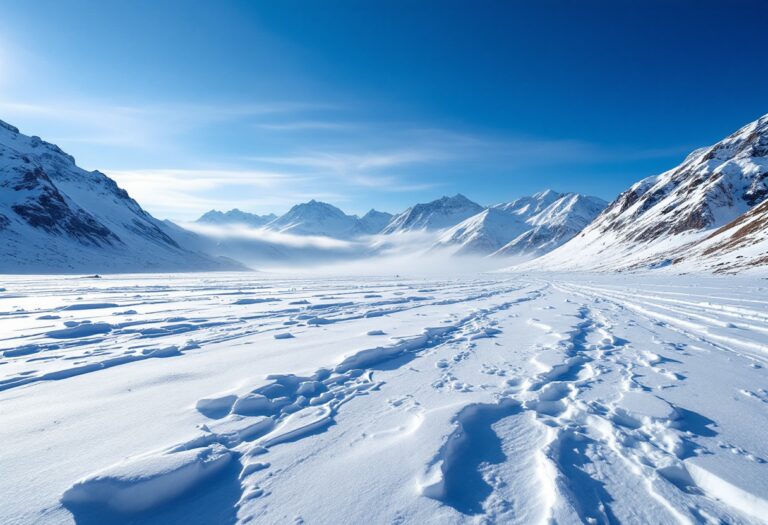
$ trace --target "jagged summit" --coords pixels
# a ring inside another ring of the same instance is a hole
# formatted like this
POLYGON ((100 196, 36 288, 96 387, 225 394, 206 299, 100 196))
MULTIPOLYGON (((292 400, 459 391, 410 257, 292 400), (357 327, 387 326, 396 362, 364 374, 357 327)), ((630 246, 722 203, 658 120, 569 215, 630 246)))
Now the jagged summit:
POLYGON ((501 255, 539 255, 558 246, 569 239, 588 224, 608 204, 600 199, 571 193, 561 194, 550 189, 506 203, 498 204, 471 217, 445 232, 436 243, 434 248, 447 248, 458 254, 501 255))
POLYGON ((448 228, 482 211, 484 208, 461 194, 457 194, 453 196, 444 196, 431 202, 418 204, 395 216, 385 228, 382 233, 392 233, 417 230, 434 230, 448 228))
POLYGON ((348 215, 338 208, 330 204, 313 199, 308 202, 295 205, 286 213, 268 224, 268 228, 284 233, 289 233, 299 235, 313 235, 344 239, 352 238, 364 233, 361 228, 357 216, 348 215))
POLYGON ((217 210, 212 210, 202 215, 196 222, 200 223, 217 225, 236 224, 242 224, 253 227, 261 227, 278 218, 275 214, 259 215, 245 212, 235 208, 226 212, 222 212, 217 210))
POLYGON ((675 260, 671 256, 679 247, 699 240, 710 232, 735 220, 763 201, 768 195, 768 115, 765 115, 711 146, 696 149, 678 166, 664 173, 641 180, 624 192, 591 224, 579 236, 541 260, 540 264, 553 269, 630 269, 657 267, 661 260, 675 260))
POLYGON ((0 255, 0 269, 13 272, 122 271, 214 269, 229 267, 206 256, 186 250, 173 238, 172 231, 149 214, 110 178, 98 171, 86 171, 77 166, 73 157, 54 145, 34 136, 26 136, 15 127, 3 122, 0 128, 0 234, 4 247, 0 255))

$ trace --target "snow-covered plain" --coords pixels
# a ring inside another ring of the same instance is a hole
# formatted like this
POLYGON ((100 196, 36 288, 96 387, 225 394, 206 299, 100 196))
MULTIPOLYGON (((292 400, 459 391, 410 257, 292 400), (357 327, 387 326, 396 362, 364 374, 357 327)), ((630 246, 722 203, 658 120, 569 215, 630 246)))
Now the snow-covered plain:
POLYGON ((293 277, 243 274, 121 275, 95 279, 55 276, 5 276, 0 298, 0 523, 308 523, 762 523, 768 518, 768 281, 757 277, 677 277, 569 275, 487 275, 446 279, 293 277))

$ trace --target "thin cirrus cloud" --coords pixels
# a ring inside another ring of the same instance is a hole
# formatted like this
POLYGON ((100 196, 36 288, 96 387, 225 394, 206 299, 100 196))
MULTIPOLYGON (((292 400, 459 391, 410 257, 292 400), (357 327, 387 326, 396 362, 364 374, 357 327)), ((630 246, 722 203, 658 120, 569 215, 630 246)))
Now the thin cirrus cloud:
POLYGON ((250 159, 251 163, 263 162, 279 169, 139 169, 130 170, 110 169, 104 170, 150 211, 164 217, 191 219, 212 208, 230 209, 238 207, 251 211, 280 212, 299 202, 313 198, 339 204, 353 200, 357 192, 375 189, 394 193, 424 191, 437 187, 434 183, 411 183, 395 175, 376 172, 383 168, 403 167, 422 158, 412 153, 407 155, 375 153, 376 154, 299 156, 276 159, 250 159))
POLYGON ((300 176, 283 173, 242 169, 159 169, 109 170, 104 172, 114 179, 147 209, 158 216, 179 219, 193 219, 209 209, 229 209, 236 207, 251 210, 257 209, 272 210, 290 207, 298 199, 320 198, 337 202, 345 200, 344 195, 321 189, 308 192, 295 189, 309 187, 316 181, 300 176))
POLYGON ((687 151, 691 146, 655 150, 599 145, 580 140, 519 136, 427 127, 402 122, 394 123, 348 118, 358 111, 323 102, 187 103, 132 105, 69 102, 45 103, 7 100, 0 103, 2 116, 27 131, 58 143, 85 166, 103 169, 154 215, 185 220, 193 219, 212 208, 229 209, 235 207, 262 213, 286 211, 291 205, 313 198, 339 205, 353 203, 352 213, 378 206, 383 192, 394 196, 387 201, 402 209, 418 198, 438 198, 441 192, 467 191, 458 185, 467 173, 479 174, 502 167, 512 173, 527 173, 541 166, 561 166, 584 165, 673 156, 687 151))
POLYGON ((47 138, 63 142, 113 146, 143 150, 155 150, 170 146, 177 146, 183 151, 183 144, 177 144, 185 134, 194 131, 204 131, 212 126, 264 118, 272 118, 276 115, 295 115, 334 110, 332 104, 282 101, 259 103, 218 104, 204 103, 173 103, 140 105, 134 104, 128 105, 66 100, 57 102, 13 101, 0 102, 0 111, 6 118, 26 122, 35 127, 52 130, 53 135, 48 134, 47 138))
POLYGON ((347 153, 325 153, 321 152, 284 156, 249 157, 245 160, 261 165, 270 165, 295 170, 299 173, 307 173, 337 179, 351 185, 394 192, 421 191, 437 187, 437 183, 427 182, 414 183, 406 181, 403 177, 391 174, 387 170, 396 169, 401 170, 413 165, 438 163, 447 159, 441 152, 426 150, 406 150, 402 151, 379 152, 351 154, 347 153))
POLYGON ((344 122, 323 121, 295 121, 291 122, 258 123, 254 126, 259 129, 271 131, 298 132, 319 130, 326 131, 349 131, 358 130, 364 127, 360 124, 344 122))

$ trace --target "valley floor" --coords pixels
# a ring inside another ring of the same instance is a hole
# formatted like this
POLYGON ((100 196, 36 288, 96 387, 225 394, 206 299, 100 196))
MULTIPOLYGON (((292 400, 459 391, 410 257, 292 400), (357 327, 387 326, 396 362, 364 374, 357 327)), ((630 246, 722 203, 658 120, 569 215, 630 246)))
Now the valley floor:
POLYGON ((0 302, 0 523, 306 524, 479 523, 766 523, 768 512, 768 281, 756 278, 519 275, 437 280, 389 278, 279 278, 253 274, 113 276, 97 279, 52 276, 3 278, 0 302))

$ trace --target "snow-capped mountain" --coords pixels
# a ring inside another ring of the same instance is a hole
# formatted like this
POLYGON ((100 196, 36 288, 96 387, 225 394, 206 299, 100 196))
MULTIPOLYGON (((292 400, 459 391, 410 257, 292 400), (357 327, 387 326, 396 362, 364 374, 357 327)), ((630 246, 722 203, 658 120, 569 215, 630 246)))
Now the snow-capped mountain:
POLYGON ((330 204, 314 200, 293 206, 287 213, 274 220, 265 226, 269 229, 283 233, 288 233, 298 235, 324 236, 339 239, 349 239, 365 233, 360 225, 359 218, 353 215, 348 215, 338 208, 330 204))
POLYGON ((371 235, 380 233, 392 219, 393 215, 392 214, 371 209, 364 216, 359 219, 360 229, 365 233, 371 235))
POLYGON ((381 233, 390 234, 400 232, 419 230, 437 230, 451 227, 480 212, 485 208, 471 201, 461 194, 457 194, 451 197, 446 196, 431 202, 418 204, 393 217, 381 233))
POLYGON ((109 177, 97 171, 88 172, 76 166, 74 158, 55 146, 36 137, 23 135, 16 128, 0 120, 0 237, 2 244, 0 251, 0 271, 29 273, 46 272, 201 270, 241 268, 234 263, 216 259, 185 249, 174 237, 174 230, 150 215, 109 177))
POLYGON ((392 214, 371 209, 362 217, 347 214, 338 208, 327 203, 313 200, 309 202, 296 205, 285 214, 279 217, 274 214, 260 215, 242 211, 236 208, 226 212, 212 210, 204 214, 195 222, 199 224, 219 226, 244 225, 254 228, 264 228, 268 230, 306 236, 324 236, 339 239, 350 239, 361 236, 380 233, 392 218, 392 214))
POLYGON ((551 251, 568 241, 590 224, 606 207, 608 203, 600 198, 572 193, 567 193, 560 196, 543 209, 539 209, 524 222, 531 227, 526 232, 510 241, 494 253, 494 255, 513 256, 521 256, 540 255, 551 251))
MULTIPOLYGON (((717 230, 740 217, 768 197, 768 114, 713 145, 695 150, 676 168, 638 182, 624 192, 591 224, 573 240, 536 261, 536 268, 617 270, 652 268, 682 262, 681 254, 717 230)), ((750 215, 743 220, 752 220, 750 215)))
POLYGON ((534 216, 542 211, 556 201, 562 198, 563 194, 554 191, 550 189, 545 190, 529 196, 525 196, 510 202, 496 205, 494 207, 526 219, 534 216))
POLYGON ((551 250, 568 240, 581 230, 604 209, 607 203, 598 198, 569 193, 562 194, 549 190, 529 196, 523 197, 512 202, 496 205, 469 218, 445 232, 436 243, 434 248, 448 248, 459 254, 505 255, 524 256, 537 255, 551 250))
POLYGON ((465 220, 443 233, 435 243, 433 249, 451 248, 453 253, 459 255, 487 255, 496 251, 510 240, 525 232, 528 228, 523 218, 497 207, 491 207, 465 220))
POLYGON ((241 224, 256 228, 262 227, 277 218, 276 214, 259 215, 242 211, 236 208, 226 212, 222 212, 217 210, 212 210, 202 215, 196 222, 206 224, 220 225, 241 224))

